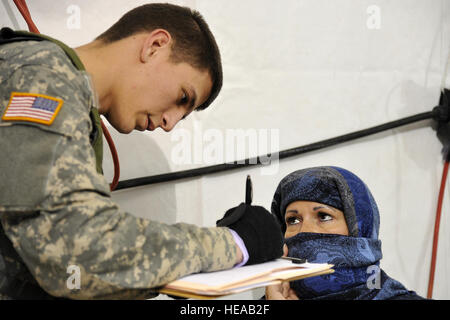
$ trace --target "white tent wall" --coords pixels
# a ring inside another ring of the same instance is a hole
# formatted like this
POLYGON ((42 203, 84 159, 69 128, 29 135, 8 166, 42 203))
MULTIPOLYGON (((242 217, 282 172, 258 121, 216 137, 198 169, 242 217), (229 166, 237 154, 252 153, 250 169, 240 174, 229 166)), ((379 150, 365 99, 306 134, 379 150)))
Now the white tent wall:
MULTIPOLYGON (((221 50, 224 73, 223 89, 216 101, 204 112, 195 112, 170 133, 160 131, 122 135, 108 125, 119 154, 122 180, 200 167, 223 162, 234 152, 234 159, 264 154, 267 144, 274 151, 300 146, 430 110, 437 105, 450 47, 450 2, 445 0, 399 0, 395 1, 269 0, 189 0, 168 2, 189 6, 201 12, 212 29, 221 50), (246 153, 241 156, 236 151, 236 143, 227 143, 232 135, 243 130, 249 135, 246 153), (187 157, 180 162, 180 150, 187 157)), ((122 208, 135 215, 169 223, 186 222, 204 226, 213 226, 226 210, 244 200, 246 175, 251 174, 254 188, 253 203, 269 209, 276 186, 285 175, 295 170, 311 166, 332 165, 344 167, 360 176, 370 188, 379 206, 381 217, 380 237, 383 244, 382 268, 391 276, 426 297, 428 281, 436 206, 443 164, 441 145, 429 120, 415 124, 274 163, 271 167, 252 167, 195 178, 116 191, 113 195, 122 208)), ((34 21, 41 32, 61 40, 73 47, 89 42, 130 9, 152 1, 86 0, 56 1, 28 1, 28 6, 34 21)), ((450 186, 447 185, 442 213, 433 298, 450 299, 450 186)), ((11 0, 0 2, 0 26, 28 29, 11 0)), ((106 141, 104 141, 104 171, 109 182, 113 179, 113 165, 106 141)), ((264 291, 258 290, 236 296, 243 299, 258 299, 264 291)), ((448 74, 445 86, 450 87, 448 74)))

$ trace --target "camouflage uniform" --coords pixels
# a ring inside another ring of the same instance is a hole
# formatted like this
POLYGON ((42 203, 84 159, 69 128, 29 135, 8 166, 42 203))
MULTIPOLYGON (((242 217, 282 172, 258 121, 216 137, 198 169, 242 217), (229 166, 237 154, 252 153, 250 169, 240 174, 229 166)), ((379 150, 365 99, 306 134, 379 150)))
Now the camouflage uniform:
POLYGON ((112 201, 107 181, 96 169, 96 159, 92 143, 93 123, 91 109, 95 108, 94 95, 85 72, 79 71, 59 46, 49 41, 21 41, 0 45, 0 116, 4 113, 12 92, 28 92, 42 94, 62 99, 63 104, 53 123, 48 125, 27 121, 0 121, 0 297, 7 298, 8 292, 14 291, 13 298, 48 298, 52 296, 79 299, 102 298, 148 298, 155 295, 155 288, 186 274, 231 268, 236 260, 235 241, 227 228, 204 228, 182 223, 169 225, 136 217, 123 211, 112 201), (73 264, 80 269, 81 289, 69 289, 67 282, 71 274, 68 269, 73 264))

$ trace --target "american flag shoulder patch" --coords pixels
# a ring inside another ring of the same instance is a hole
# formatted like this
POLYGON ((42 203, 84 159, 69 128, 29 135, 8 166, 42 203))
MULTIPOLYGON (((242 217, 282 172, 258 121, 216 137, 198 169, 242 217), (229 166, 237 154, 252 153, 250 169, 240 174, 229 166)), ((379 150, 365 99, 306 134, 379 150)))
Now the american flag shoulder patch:
POLYGON ((51 125, 59 112, 63 103, 62 99, 57 98, 41 94, 18 92, 12 92, 9 102, 1 119, 5 121, 23 121, 34 122, 47 125, 51 125))

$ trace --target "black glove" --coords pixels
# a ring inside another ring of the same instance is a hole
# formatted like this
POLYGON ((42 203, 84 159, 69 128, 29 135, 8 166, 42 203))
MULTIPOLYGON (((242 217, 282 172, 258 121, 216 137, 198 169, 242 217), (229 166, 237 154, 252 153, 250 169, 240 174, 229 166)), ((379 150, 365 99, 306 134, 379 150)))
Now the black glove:
POLYGON ((283 237, 279 223, 274 216, 263 207, 259 206, 251 206, 251 195, 251 182, 248 176, 247 181, 247 198, 246 203, 242 203, 238 206, 227 210, 223 218, 217 221, 216 224, 219 227, 227 227, 235 231, 243 240, 249 255, 249 259, 246 265, 256 264, 281 257, 283 253, 283 237), (249 191, 250 184, 250 193, 249 191))

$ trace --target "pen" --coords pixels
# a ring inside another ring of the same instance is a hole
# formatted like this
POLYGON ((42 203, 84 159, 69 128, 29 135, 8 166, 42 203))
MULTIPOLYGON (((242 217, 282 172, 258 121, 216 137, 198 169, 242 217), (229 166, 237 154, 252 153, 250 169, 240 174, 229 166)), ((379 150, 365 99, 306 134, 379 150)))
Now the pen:
POLYGON ((281 258, 283 259, 292 261, 292 263, 299 264, 307 263, 307 260, 305 259, 291 257, 283 256, 281 258))

